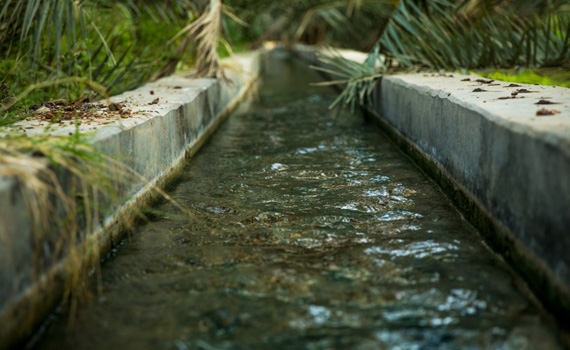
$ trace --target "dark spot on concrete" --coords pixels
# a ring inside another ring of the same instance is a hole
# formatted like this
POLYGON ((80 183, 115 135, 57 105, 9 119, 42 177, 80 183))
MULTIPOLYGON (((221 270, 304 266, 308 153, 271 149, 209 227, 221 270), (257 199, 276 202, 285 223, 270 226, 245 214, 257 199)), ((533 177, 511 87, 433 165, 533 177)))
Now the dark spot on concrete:
POLYGON ((122 109, 122 106, 118 103, 112 103, 108 105, 108 109, 112 111, 118 111, 122 109))
POLYGON ((535 104, 540 105, 544 105, 557 104, 559 103, 548 100, 542 99, 540 100, 535 104))

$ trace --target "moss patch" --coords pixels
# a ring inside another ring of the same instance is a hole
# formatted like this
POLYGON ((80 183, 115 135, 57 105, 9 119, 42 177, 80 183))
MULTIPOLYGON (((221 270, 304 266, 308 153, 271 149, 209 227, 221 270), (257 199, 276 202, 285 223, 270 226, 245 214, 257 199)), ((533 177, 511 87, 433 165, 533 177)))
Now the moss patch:
POLYGON ((487 72, 481 72, 478 74, 491 79, 519 83, 558 86, 570 88, 570 69, 558 68, 545 68, 534 70, 527 68, 521 71, 513 68, 514 69, 499 70, 487 72))

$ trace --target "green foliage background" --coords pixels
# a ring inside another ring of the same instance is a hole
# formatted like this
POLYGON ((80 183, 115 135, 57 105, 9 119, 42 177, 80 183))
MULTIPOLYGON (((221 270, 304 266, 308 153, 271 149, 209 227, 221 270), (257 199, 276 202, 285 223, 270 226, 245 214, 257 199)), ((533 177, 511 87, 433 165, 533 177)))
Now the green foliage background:
MULTIPOLYGON (((197 4, 186 0, 151 1, 133 0, 111 1, 31 0, 8 0, 0 10, 0 46, 0 83, 6 84, 15 95, 30 85, 67 77, 82 77, 102 85, 111 93, 117 93, 134 87, 146 81, 173 51, 172 47, 164 44, 184 25, 189 21, 191 12, 197 10, 197 4)), ((37 90, 18 106, 22 106, 55 98, 77 99, 89 96, 91 92, 85 84, 65 84, 37 90)))
MULTIPOLYGON (((570 4, 566 0, 281 0, 224 0, 220 33, 236 50, 258 47, 265 40, 280 40, 287 46, 296 42, 350 48, 371 52, 384 66, 387 72, 393 69, 419 69, 483 70, 488 76, 533 82, 539 80, 561 85, 567 84, 570 65, 570 4), (235 17, 248 24, 243 26, 235 17)), ((181 30, 198 18, 214 0, 6 0, 0 7, 0 79, 14 95, 33 84, 69 77, 80 77, 99 84, 112 94, 136 87, 149 79, 166 64, 192 65, 196 54, 196 44, 182 46, 183 51, 176 50, 184 36, 171 40, 181 30)), ((93 96, 89 85, 76 83, 50 85, 35 91, 11 110, 13 116, 31 104, 54 98, 79 99, 93 96)), ((348 75, 357 78, 363 73, 361 68, 348 75)), ((228 49, 220 45, 220 55, 228 55, 228 49)), ((0 103, 7 103, 5 95, 0 103)))

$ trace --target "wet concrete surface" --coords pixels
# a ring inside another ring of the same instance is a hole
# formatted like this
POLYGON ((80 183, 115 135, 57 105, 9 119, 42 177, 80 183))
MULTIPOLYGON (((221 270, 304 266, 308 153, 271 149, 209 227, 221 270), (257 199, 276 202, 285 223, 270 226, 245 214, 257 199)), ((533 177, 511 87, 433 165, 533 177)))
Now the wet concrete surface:
POLYGON ((102 293, 78 308, 74 325, 68 326, 68 315, 63 311, 34 345, 34 349, 463 349, 561 349, 556 330, 518 288, 518 278, 485 247, 479 234, 468 224, 435 185, 358 114, 327 109, 335 97, 334 92, 308 85, 317 78, 311 71, 287 60, 271 60, 259 91, 260 100, 236 112, 190 163, 179 181, 169 193, 194 213, 189 220, 169 202, 155 209, 164 215, 137 229, 102 265, 102 293))

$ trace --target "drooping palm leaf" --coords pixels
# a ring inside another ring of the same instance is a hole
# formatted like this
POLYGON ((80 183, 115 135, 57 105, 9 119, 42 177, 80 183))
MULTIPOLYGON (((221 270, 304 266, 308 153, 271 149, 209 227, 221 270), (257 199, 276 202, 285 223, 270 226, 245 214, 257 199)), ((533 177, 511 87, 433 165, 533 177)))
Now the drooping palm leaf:
MULTIPOLYGON (((328 85, 344 85, 344 89, 330 106, 331 109, 338 105, 347 105, 353 110, 358 105, 367 105, 369 97, 375 86, 376 79, 380 78, 383 74, 376 69, 378 60, 374 56, 370 56, 365 62, 361 64, 349 59, 343 58, 339 53, 334 53, 321 56, 319 59, 324 63, 325 67, 311 66, 315 70, 323 72, 332 76, 338 77, 338 79, 330 81, 314 84, 323 86, 328 85)), ((380 60, 381 67, 385 64, 380 60)))
MULTIPOLYGON (((496 68, 517 66, 530 67, 545 67, 556 66, 570 68, 570 4, 564 1, 550 0, 516 1, 465 0, 454 2, 443 0, 400 0, 383 31, 370 58, 380 59, 380 47, 386 56, 385 62, 388 70, 395 67, 424 67, 435 70, 444 69, 458 69, 462 70, 492 67, 496 68)), ((362 85, 348 84, 336 103, 352 105, 359 96, 366 95, 373 83, 371 78, 379 74, 378 70, 372 73, 355 66, 351 72, 335 67, 340 71, 350 75, 350 80, 367 83, 362 85)))
POLYGON ((565 34, 570 26, 570 8, 564 6, 562 2, 548 1, 543 7, 538 6, 545 1, 534 1, 535 6, 531 6, 532 1, 512 3, 508 5, 501 3, 492 7, 484 2, 480 10, 470 14, 464 11, 467 1, 454 3, 443 0, 425 0, 426 6, 418 6, 414 0, 401 0, 397 9, 392 16, 384 34, 379 43, 386 53, 394 57, 403 66, 423 65, 436 69, 469 69, 493 66, 497 67, 524 66, 547 66, 561 64, 570 60, 565 44, 569 37, 565 34))

